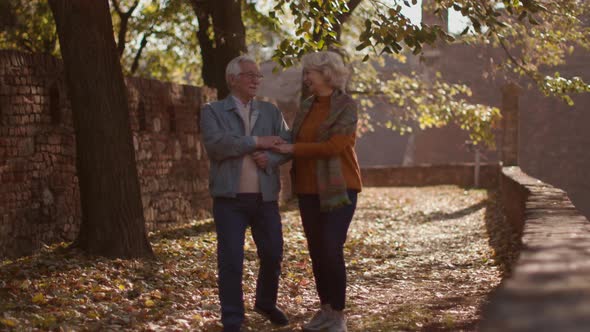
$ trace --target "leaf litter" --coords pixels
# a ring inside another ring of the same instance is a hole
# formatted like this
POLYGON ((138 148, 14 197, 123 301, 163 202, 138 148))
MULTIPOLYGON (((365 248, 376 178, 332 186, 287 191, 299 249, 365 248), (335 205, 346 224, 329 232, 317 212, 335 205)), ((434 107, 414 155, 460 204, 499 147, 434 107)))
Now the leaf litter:
MULTIPOLYGON (((349 331, 437 331, 476 330, 481 308, 489 294, 510 271, 510 266, 518 252, 518 243, 500 212, 496 200, 496 193, 483 190, 467 190, 453 186, 435 186, 416 188, 366 188, 359 196, 358 208, 349 232, 345 250, 348 272, 347 305, 349 331)), ((156 260, 112 260, 99 257, 90 257, 68 248, 66 243, 46 246, 36 254, 0 262, 0 330, 29 331, 220 331, 216 262, 216 242, 213 221, 209 219, 200 219, 186 226, 150 234, 156 260)), ((310 262, 296 206, 292 201, 282 208, 285 241, 283 267, 278 303, 291 319, 291 325, 276 328, 252 311, 258 263, 255 246, 249 233, 245 246, 244 279, 243 285, 246 310, 245 331, 298 331, 318 306, 310 262)))

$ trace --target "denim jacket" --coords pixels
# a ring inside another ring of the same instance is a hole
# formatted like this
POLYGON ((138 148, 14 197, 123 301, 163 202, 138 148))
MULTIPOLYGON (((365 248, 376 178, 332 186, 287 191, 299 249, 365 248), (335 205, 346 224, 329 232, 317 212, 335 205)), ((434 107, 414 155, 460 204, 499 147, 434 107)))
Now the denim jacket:
MULTIPOLYGON (((252 125, 251 136, 245 136, 245 127, 233 97, 230 94, 227 98, 204 105, 201 111, 200 120, 201 137, 210 161, 209 182, 209 189, 212 197, 236 197, 242 168, 243 156, 256 151, 256 144, 253 136, 288 136, 288 128, 281 112, 273 104, 263 101, 253 100, 251 106, 252 113, 251 118, 252 125)), ((279 165, 287 161, 291 157, 289 156, 267 151, 269 161, 265 170, 258 168, 258 173, 261 193, 264 201, 277 201, 280 188, 280 178, 279 165)))

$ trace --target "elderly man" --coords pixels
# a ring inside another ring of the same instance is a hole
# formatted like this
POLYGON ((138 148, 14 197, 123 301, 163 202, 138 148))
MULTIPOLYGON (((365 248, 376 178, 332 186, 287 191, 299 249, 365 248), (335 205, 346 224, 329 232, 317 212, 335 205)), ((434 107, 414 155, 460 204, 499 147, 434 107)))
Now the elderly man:
POLYGON ((213 215, 216 228, 219 277, 218 281, 221 306, 221 318, 225 331, 239 331, 244 318, 242 279, 245 232, 249 225, 256 244, 260 265, 256 288, 255 310, 277 325, 288 325, 288 319, 276 305, 283 248, 282 227, 277 201, 280 188, 279 165, 288 158, 268 150, 272 147, 285 142, 278 135, 286 135, 287 128, 281 112, 272 104, 254 99, 262 77, 258 65, 251 57, 244 55, 231 60, 226 68, 226 80, 231 93, 225 99, 207 104, 203 107, 201 115, 201 134, 210 162, 209 188, 213 201, 213 215))

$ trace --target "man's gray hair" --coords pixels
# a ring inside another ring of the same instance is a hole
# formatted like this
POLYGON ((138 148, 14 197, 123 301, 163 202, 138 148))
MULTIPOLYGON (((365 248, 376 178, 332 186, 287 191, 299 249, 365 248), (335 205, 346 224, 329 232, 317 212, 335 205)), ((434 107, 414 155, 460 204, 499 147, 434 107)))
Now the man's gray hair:
POLYGON ((345 90, 346 83, 348 79, 349 70, 345 65, 341 57, 338 53, 330 51, 321 51, 303 55, 302 62, 304 69, 310 69, 319 71, 331 87, 338 89, 345 90))
POLYGON ((248 55, 244 54, 237 57, 233 59, 227 64, 225 74, 226 83, 231 90, 231 86, 229 86, 229 77, 233 75, 233 76, 237 76, 241 73, 241 69, 240 64, 243 62, 248 62, 255 63, 256 65, 256 60, 252 57, 248 55))

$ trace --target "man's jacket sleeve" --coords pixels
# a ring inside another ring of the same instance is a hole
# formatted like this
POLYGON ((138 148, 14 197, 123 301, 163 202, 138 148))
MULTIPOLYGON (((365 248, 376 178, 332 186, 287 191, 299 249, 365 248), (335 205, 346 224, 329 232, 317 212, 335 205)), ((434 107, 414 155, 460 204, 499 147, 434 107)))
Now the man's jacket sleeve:
MULTIPOLYGON (((289 143, 292 143, 291 132, 288 127, 285 121, 281 111, 275 108, 275 109, 278 114, 278 119, 275 123, 275 135, 279 136, 289 143)), ((270 151, 267 151, 269 160, 268 165, 266 171, 269 172, 273 168, 275 168, 288 161, 292 158, 292 154, 283 154, 270 151)))

